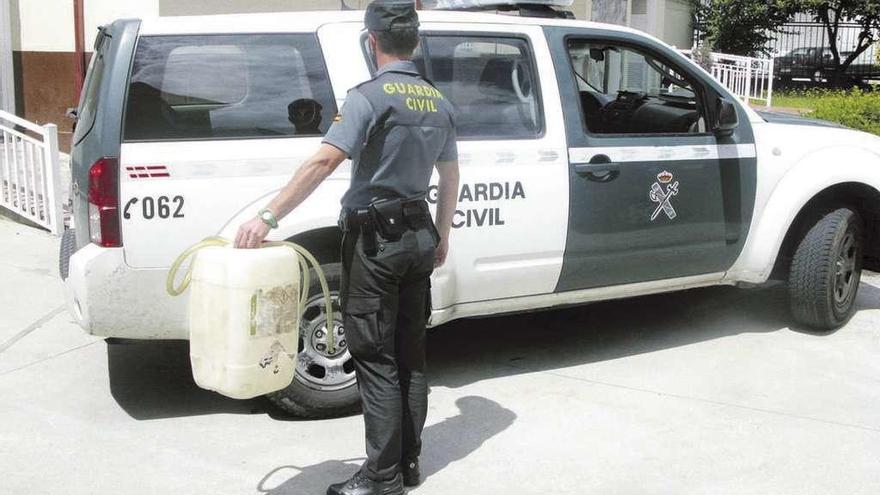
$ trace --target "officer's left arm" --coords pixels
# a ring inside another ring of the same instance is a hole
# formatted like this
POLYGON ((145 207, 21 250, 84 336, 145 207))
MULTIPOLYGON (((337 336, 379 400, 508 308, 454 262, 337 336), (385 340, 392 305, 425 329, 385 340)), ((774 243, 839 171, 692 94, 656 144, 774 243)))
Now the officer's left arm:
MULTIPOLYGON (((322 144, 317 153, 303 163, 289 182, 266 207, 279 219, 283 217, 299 205, 347 158, 346 153, 334 146, 327 144, 322 144)), ((240 227, 235 240, 235 248, 257 248, 269 232, 270 228, 261 218, 257 217, 245 223, 240 227)))

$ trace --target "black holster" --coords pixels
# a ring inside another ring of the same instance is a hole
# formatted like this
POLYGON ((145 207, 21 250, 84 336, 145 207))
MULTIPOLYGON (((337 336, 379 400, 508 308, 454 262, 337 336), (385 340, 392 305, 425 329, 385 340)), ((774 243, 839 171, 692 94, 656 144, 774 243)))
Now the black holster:
POLYGON ((399 199, 389 199, 385 200, 378 200, 371 203, 369 210, 379 234, 384 238, 390 241, 397 241, 410 228, 404 215, 403 202, 399 199))
POLYGON ((417 230, 424 227, 429 227, 435 239, 435 243, 439 241, 439 237, 431 217, 427 202, 423 200, 414 200, 389 199, 373 201, 367 209, 344 210, 340 220, 340 228, 345 232, 352 231, 358 229, 363 239, 364 252, 369 256, 376 256, 378 249, 377 234, 387 241, 398 241, 407 230, 417 230))

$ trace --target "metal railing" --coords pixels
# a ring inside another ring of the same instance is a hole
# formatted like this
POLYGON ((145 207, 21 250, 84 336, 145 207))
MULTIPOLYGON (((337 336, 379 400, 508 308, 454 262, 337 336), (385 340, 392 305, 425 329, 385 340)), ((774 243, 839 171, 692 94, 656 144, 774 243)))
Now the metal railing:
POLYGON ((51 124, 40 126, 0 110, 0 207, 7 209, 47 229, 55 235, 60 235, 64 229, 57 125, 51 124))
MULTIPOLYGON (((707 69, 710 74, 736 96, 747 103, 751 101, 764 102, 767 107, 772 106, 772 101, 774 81, 774 58, 758 58, 718 53, 711 53, 712 66, 707 69)), ((692 57, 693 50, 681 50, 685 55, 692 57)))

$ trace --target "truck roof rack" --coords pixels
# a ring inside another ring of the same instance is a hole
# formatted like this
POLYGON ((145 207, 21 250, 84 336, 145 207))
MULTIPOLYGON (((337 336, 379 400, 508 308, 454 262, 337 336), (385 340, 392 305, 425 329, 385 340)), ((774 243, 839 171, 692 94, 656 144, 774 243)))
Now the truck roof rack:
POLYGON ((453 11, 491 11, 517 14, 523 17, 558 18, 567 19, 575 19, 574 14, 568 10, 561 10, 555 7, 569 7, 574 2, 570 0, 527 0, 523 1, 509 0, 422 0, 423 7, 427 9, 453 11))

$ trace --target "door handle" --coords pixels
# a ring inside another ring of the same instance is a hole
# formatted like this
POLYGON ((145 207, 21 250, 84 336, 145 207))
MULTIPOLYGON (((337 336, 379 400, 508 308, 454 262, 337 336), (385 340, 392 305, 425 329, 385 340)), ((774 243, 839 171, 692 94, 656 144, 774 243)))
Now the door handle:
POLYGON ((594 182, 604 183, 612 181, 620 175, 620 168, 619 164, 611 162, 607 155, 596 155, 591 159, 589 163, 577 163, 573 164, 575 173, 580 176, 594 182))

